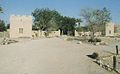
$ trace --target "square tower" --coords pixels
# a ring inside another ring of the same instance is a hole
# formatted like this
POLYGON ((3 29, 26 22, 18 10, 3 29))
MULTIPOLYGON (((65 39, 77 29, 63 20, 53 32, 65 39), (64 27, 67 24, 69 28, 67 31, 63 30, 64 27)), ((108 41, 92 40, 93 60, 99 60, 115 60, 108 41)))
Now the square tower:
POLYGON ((105 28, 106 34, 106 36, 114 36, 114 24, 112 23, 107 23, 105 28))
POLYGON ((10 38, 14 38, 25 37, 32 37, 32 16, 21 16, 11 15, 10 18, 10 38))

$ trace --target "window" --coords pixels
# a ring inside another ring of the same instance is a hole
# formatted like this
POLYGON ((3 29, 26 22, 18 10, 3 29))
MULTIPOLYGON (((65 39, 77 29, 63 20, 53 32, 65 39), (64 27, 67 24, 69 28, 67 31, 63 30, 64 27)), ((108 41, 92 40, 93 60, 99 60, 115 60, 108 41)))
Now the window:
POLYGON ((109 34, 111 34, 111 30, 109 30, 109 34))
POLYGON ((19 33, 23 34, 21 33, 23 33, 23 28, 19 28, 19 33))

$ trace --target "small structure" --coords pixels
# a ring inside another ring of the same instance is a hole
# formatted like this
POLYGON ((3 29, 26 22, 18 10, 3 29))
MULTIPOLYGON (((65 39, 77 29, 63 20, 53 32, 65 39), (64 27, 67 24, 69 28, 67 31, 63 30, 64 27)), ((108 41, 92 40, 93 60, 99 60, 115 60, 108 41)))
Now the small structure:
POLYGON ((115 36, 120 36, 120 25, 115 25, 115 36))
POLYGON ((105 35, 108 36, 114 36, 114 24, 110 22, 111 23, 107 23, 105 27, 105 35))
MULTIPOLYGON (((114 27, 114 24, 112 22, 110 22, 105 25, 104 30, 105 30, 105 36, 115 36, 115 33, 114 33, 115 32, 114 30, 116 30, 117 34, 119 33, 120 36, 120 32, 119 31, 120 30, 120 27, 118 27, 116 28, 114 27), (117 30, 116 29, 117 29, 117 30)), ((91 35, 91 32, 90 31, 87 31, 87 32, 77 32, 77 31, 75 31, 75 36, 90 36, 91 35)), ((98 37, 102 35, 102 32, 100 31, 94 33, 95 37, 98 37)))
POLYGON ((32 37, 32 16, 21 16, 11 15, 10 18, 10 38, 14 38, 23 37, 32 37))
POLYGON ((75 29, 75 36, 79 36, 79 34, 75 29))

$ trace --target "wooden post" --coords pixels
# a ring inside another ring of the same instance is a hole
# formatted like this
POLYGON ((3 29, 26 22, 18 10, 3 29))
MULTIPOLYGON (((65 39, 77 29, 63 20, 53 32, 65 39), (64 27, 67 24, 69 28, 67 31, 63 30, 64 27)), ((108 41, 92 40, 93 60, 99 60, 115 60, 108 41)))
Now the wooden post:
POLYGON ((118 45, 116 45, 116 55, 120 54, 119 53, 118 49, 118 45))
POLYGON ((113 70, 116 70, 116 56, 113 56, 113 70))

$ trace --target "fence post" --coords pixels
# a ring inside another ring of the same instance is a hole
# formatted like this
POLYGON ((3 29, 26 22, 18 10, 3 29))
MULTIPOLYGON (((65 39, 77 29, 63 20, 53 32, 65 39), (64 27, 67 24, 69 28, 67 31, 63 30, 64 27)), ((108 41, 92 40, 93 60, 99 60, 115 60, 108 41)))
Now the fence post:
POLYGON ((116 45, 116 55, 120 54, 119 53, 118 49, 118 45, 116 45))
POLYGON ((113 56, 113 70, 116 70, 116 56, 113 56))

